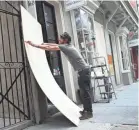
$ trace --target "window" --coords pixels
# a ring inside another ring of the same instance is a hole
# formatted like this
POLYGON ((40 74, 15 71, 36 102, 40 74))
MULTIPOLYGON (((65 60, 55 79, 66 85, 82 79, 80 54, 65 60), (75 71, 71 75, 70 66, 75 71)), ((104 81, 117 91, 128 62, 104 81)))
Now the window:
POLYGON ((93 16, 88 13, 82 9, 78 9, 74 10, 75 21, 76 25, 76 29, 78 41, 80 51, 82 55, 86 62, 90 64, 91 66, 93 63, 93 59, 91 58, 94 58, 96 54, 95 52, 96 52, 95 42, 94 35, 94 25, 93 16))
POLYGON ((125 37, 121 36, 119 36, 120 45, 120 49, 121 53, 120 51, 121 55, 122 68, 125 72, 125 70, 129 70, 129 66, 130 68, 129 63, 129 57, 128 52, 127 41, 125 37))

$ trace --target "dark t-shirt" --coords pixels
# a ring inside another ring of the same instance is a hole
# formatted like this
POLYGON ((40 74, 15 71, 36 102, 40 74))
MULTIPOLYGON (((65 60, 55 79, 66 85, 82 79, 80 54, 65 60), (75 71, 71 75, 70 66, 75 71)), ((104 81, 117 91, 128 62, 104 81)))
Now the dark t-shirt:
POLYGON ((59 46, 60 50, 64 53, 73 67, 75 71, 79 71, 89 67, 89 66, 85 61, 78 50, 72 45, 66 44, 62 44, 60 45, 59 46))

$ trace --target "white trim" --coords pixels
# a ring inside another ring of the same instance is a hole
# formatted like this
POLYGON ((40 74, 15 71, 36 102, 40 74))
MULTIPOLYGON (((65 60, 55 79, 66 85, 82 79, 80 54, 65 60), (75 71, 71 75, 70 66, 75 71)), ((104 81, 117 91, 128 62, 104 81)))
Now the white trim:
POLYGON ((95 1, 89 0, 96 8, 100 8, 98 7, 100 6, 95 3, 93 2, 95 1))
POLYGON ((139 26, 138 23, 135 19, 134 17, 128 8, 125 4, 123 0, 120 0, 120 1, 130 16, 136 24, 139 28, 139 26))
MULTIPOLYGON (((112 46, 110 47, 111 49, 111 53, 113 53, 112 51, 113 49, 113 44, 115 44, 115 36, 113 32, 109 30, 108 31, 108 36, 109 34, 113 36, 113 39, 111 39, 112 41, 112 46)), ((114 75, 111 76, 115 76, 115 80, 116 78, 116 74, 115 69, 116 69, 114 64, 115 63, 114 58, 114 55, 112 54, 113 61, 114 63, 113 63, 114 75)), ((110 41, 109 39, 109 43, 110 45, 110 41)), ((107 50, 107 47, 106 48, 107 50)), ((116 51, 116 53, 117 53, 117 52, 116 51)))
POLYGON ((85 9, 85 10, 94 14, 95 12, 96 11, 92 10, 87 6, 85 6, 81 7, 85 9))
POLYGON ((81 9, 88 13, 90 15, 94 17, 94 14, 91 13, 94 11, 88 10, 86 9, 88 8, 82 7, 81 8, 81 9))
POLYGON ((132 71, 128 70, 123 70, 122 73, 130 73, 132 71))
POLYGON ((114 77, 115 75, 116 84, 121 84, 122 80, 120 68, 120 63, 117 61, 119 60, 118 57, 119 57, 118 52, 118 48, 116 38, 115 33, 110 30, 108 30, 108 36, 110 33, 113 37, 113 39, 112 43, 113 41, 112 46, 113 51, 116 51, 111 53, 113 53, 114 69, 115 69, 114 72, 115 70, 115 74, 114 77))
POLYGON ((119 35, 117 38, 118 44, 119 56, 120 66, 122 73, 123 71, 123 66, 122 63, 123 65, 122 60, 121 56, 122 58, 121 53, 121 49, 120 44, 119 35))
MULTIPOLYGON (((137 6, 137 10, 136 10, 131 6, 135 14, 136 14, 138 18, 139 20, 139 14, 137 13, 138 9, 138 2, 137 4, 138 0, 137 0, 136 2, 137 6)), ((130 5, 129 1, 132 1, 130 0, 127 1, 130 5)))
POLYGON ((116 33, 118 36, 125 35, 123 36, 127 37, 127 35, 129 32, 129 31, 126 27, 123 27, 119 29, 116 31, 116 33))
POLYGON ((113 32, 110 30, 107 31, 110 33, 115 37, 115 36, 114 32, 113 32))
POLYGON ((69 0, 66 1, 64 0, 64 9, 66 12, 69 11, 79 8, 83 6, 87 5, 87 0, 82 0, 76 1, 79 3, 73 3, 71 7, 71 4, 68 8, 68 6, 66 6, 66 2, 75 2, 73 1, 67 1, 69 0))
POLYGON ((117 31, 120 30, 123 25, 129 18, 129 16, 127 16, 122 22, 118 28, 117 31))
MULTIPOLYGON (((99 7, 100 3, 98 1, 98 4, 96 3, 92 0, 87 0, 87 4, 84 6, 83 7, 87 10, 94 14, 95 14, 95 12, 99 7)), ((96 2, 97 2, 97 1, 96 0, 96 2)))
POLYGON ((79 51, 79 46, 77 36, 76 25, 75 21, 74 10, 72 10, 71 12, 70 10, 71 21, 73 33, 73 37, 74 39, 75 45, 78 49, 79 51))
MULTIPOLYGON (((130 70, 128 67, 128 70, 124 70, 123 67, 122 57, 121 52, 121 48, 120 43, 121 45, 119 38, 121 36, 123 40, 123 35, 119 35, 117 38, 118 42, 118 48, 119 52, 120 64, 122 73, 126 73, 131 71, 130 70)), ((127 48, 128 50, 128 47, 127 48)), ((129 54, 129 53, 128 52, 128 54, 129 54)), ((129 60, 129 62, 130 62, 130 61, 129 60)), ((129 67, 130 67, 130 66, 129 65, 129 67)))
POLYGON ((109 22, 113 17, 119 8, 118 6, 112 13, 108 20, 106 20, 106 27, 109 22))

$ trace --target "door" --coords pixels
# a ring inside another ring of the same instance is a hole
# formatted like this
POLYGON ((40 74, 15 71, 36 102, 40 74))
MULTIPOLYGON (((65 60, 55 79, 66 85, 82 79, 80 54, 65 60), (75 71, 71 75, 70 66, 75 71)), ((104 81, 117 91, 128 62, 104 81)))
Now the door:
POLYGON ((114 52, 112 46, 112 36, 113 35, 109 34, 109 45, 110 43, 109 47, 109 51, 108 49, 107 54, 109 52, 108 56, 108 60, 110 69, 111 75, 114 75, 116 81, 115 72, 114 60, 113 57, 114 59, 113 52, 114 52))
POLYGON ((30 98, 32 98, 32 91, 30 80, 30 69, 25 55, 25 51, 23 45, 23 41, 21 24, 20 9, 20 5, 22 5, 22 1, 0 1, 0 129, 8 129, 9 127, 26 120, 30 120, 30 98))
MULTIPOLYGON (((42 26, 43 34, 43 36, 44 42, 49 43, 58 43, 58 37, 56 24, 55 11, 54 7, 50 4, 44 1, 38 1, 36 2, 37 12, 38 20, 42 26)), ((60 52, 50 51, 52 52, 46 52, 48 62, 52 73, 55 79, 63 91, 66 93, 65 86, 63 71, 62 67, 61 58, 60 52)))

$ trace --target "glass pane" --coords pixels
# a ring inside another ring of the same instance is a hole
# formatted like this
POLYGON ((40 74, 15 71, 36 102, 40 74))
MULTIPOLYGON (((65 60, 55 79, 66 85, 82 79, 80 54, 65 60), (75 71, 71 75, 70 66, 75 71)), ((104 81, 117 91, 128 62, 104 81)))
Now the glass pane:
POLYGON ((52 51, 50 53, 51 62, 50 60, 51 64, 51 66, 53 71, 53 75, 56 76, 57 75, 61 75, 60 69, 59 66, 59 60, 58 62, 59 59, 58 52, 52 51))
POLYGON ((84 28, 88 28, 88 15, 85 11, 81 10, 80 9, 80 13, 82 22, 82 27, 84 28))
POLYGON ((84 35, 85 39, 86 49, 87 51, 89 64, 92 64, 93 66, 93 60, 94 54, 93 56, 94 52, 94 48, 93 44, 92 37, 91 33, 87 33, 89 34, 84 35))
POLYGON ((56 43, 56 41, 54 40, 48 39, 48 43, 56 43))
POLYGON ((94 42, 93 37, 94 37, 92 33, 88 33, 87 35, 84 35, 87 49, 89 50, 87 51, 94 51, 95 49, 95 42, 94 44, 95 40, 94 42))
POLYGON ((44 5, 44 14, 45 20, 46 22, 50 22, 53 23, 52 10, 50 7, 44 5))
POLYGON ((78 40, 79 46, 79 47, 81 51, 85 49, 85 47, 83 35, 82 30, 78 30, 77 33, 78 40))
POLYGON ((92 58, 94 57, 95 48, 93 39, 94 37, 94 31, 93 20, 89 14, 83 10, 81 9, 77 9, 79 10, 75 10, 75 18, 76 22, 77 34, 78 40, 80 51, 82 55, 86 62, 89 62, 89 64, 93 64, 92 58))
POLYGON ((88 58, 86 54, 86 46, 84 42, 84 38, 83 35, 82 30, 78 30, 77 32, 78 40, 80 51, 82 55, 86 62, 87 62, 87 58, 88 58))
POLYGON ((88 20, 88 26, 89 30, 93 31, 94 29, 93 24, 93 20, 89 15, 88 20))
POLYGON ((127 50, 128 52, 128 49, 126 43, 126 39, 122 38, 122 36, 119 37, 121 49, 121 55, 123 68, 125 70, 127 70, 129 66, 128 54, 127 50))
POLYGON ((80 29, 82 26, 82 24, 80 16, 80 11, 78 10, 76 10, 74 11, 75 15, 76 27, 78 29, 80 29))
POLYGON ((48 39, 55 40, 56 39, 55 34, 55 30, 54 25, 50 23, 46 23, 46 27, 48 38, 48 39))

